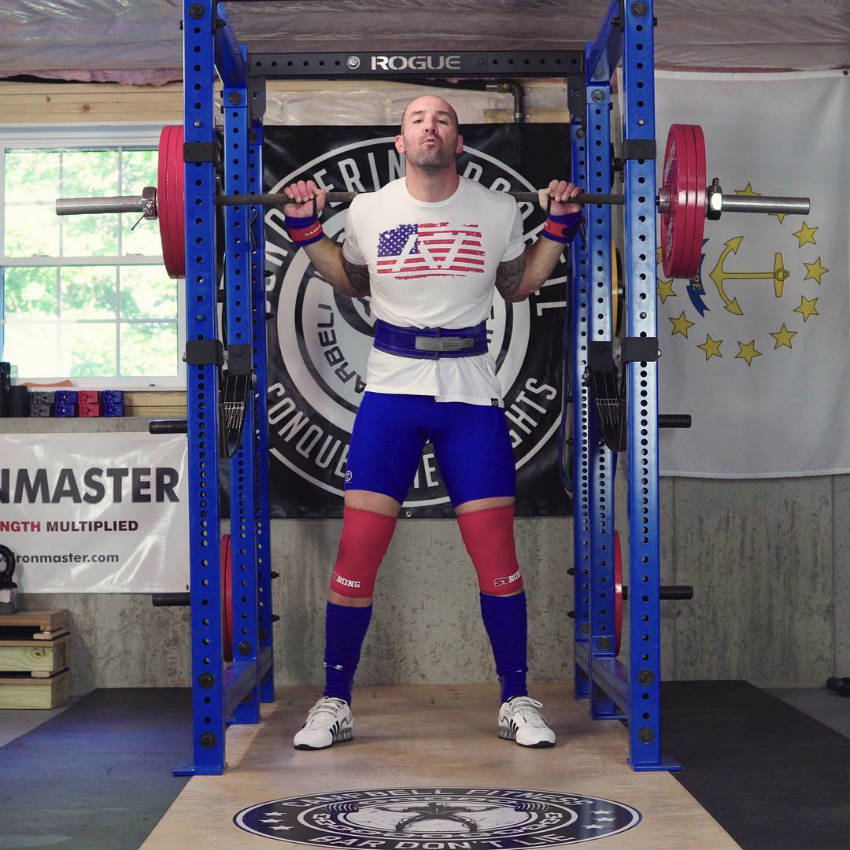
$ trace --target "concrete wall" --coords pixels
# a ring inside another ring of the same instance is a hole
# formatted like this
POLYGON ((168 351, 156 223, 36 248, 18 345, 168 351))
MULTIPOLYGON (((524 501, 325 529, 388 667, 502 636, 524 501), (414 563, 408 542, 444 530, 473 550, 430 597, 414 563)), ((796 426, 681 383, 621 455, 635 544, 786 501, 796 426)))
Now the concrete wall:
MULTIPOLYGON (((694 585, 693 601, 662 603, 662 671, 665 679, 745 679, 762 686, 819 686, 830 676, 850 673, 850 626, 848 622, 850 571, 850 476, 738 481, 662 479, 662 583, 694 585)), ((358 684, 492 682, 493 664, 479 614, 477 585, 454 520, 401 520, 379 576, 373 622, 365 645, 358 684)), ((190 681, 188 609, 154 609, 147 594, 32 594, 21 597, 26 608, 63 607, 72 611, 73 690, 79 694, 96 687, 187 685, 190 681)), ((323 609, 328 577, 341 527, 341 520, 277 520, 272 523, 273 562, 282 577, 274 583, 274 607, 282 617, 275 630, 276 679, 279 684, 319 684, 322 677, 323 609)), ((531 678, 538 681, 572 681, 572 578, 565 572, 572 562, 572 521, 568 518, 517 519, 517 542, 529 597, 531 678)), ((624 484, 617 481, 618 526, 625 530, 624 484)))

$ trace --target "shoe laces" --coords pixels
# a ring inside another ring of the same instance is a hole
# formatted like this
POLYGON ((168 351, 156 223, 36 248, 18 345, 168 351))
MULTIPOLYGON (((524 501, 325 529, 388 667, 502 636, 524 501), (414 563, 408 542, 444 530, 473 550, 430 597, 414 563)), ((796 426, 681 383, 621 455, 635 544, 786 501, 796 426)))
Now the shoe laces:
POLYGON ((546 723, 539 710, 542 706, 542 703, 527 696, 513 698, 510 702, 511 709, 515 717, 518 717, 526 723, 533 726, 545 726, 546 723))
POLYGON ((345 702, 337 698, 325 698, 321 699, 310 709, 305 726, 311 725, 315 722, 319 722, 325 718, 329 721, 335 720, 340 715, 342 706, 345 702))

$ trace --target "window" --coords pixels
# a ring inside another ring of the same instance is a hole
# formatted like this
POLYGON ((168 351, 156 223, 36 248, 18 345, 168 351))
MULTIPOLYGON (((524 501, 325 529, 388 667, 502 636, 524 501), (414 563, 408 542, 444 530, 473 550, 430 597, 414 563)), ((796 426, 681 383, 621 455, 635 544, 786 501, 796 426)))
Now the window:
POLYGON ((140 195, 143 187, 156 185, 158 128, 64 129, 45 131, 0 130, 0 358, 15 366, 18 381, 46 382, 70 377, 76 385, 98 387, 185 386, 185 371, 180 354, 184 346, 182 287, 164 271, 157 221, 139 220, 141 213, 56 216, 55 201, 58 197, 140 195))

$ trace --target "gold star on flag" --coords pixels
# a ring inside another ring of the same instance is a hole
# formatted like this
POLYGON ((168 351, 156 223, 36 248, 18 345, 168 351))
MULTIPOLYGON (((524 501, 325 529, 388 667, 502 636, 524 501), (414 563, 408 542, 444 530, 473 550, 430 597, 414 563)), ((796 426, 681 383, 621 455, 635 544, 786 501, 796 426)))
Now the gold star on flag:
POLYGON ((749 181, 747 185, 744 190, 735 190, 737 196, 760 196, 761 193, 755 192, 749 181))
POLYGON ((814 237, 815 232, 818 230, 818 227, 809 227, 804 221, 801 229, 791 234, 798 238, 798 248, 806 244, 816 244, 814 237))
POLYGON ((815 279, 820 286, 822 282, 821 277, 830 270, 823 266, 820 257, 813 263, 803 263, 807 270, 807 273, 804 280, 815 279))
POLYGON ((801 296, 801 304, 793 311, 800 313, 803 317, 805 323, 809 317, 820 315, 816 309, 817 298, 811 299, 807 299, 803 296, 801 296))
POLYGON ((710 360, 712 356, 723 357, 719 350, 724 340, 715 340, 707 333, 706 343, 696 346, 705 352, 706 361, 710 360))
POLYGON ((789 331, 784 322, 779 332, 772 332, 769 334, 775 338, 775 350, 781 347, 785 347, 792 348, 791 341, 794 336, 798 333, 789 331))
POLYGON ((658 246, 656 253, 656 265, 660 265, 663 260, 663 250, 661 246, 658 246))
POLYGON ((755 357, 762 356, 761 353, 756 350, 754 340, 752 340, 745 345, 738 340, 739 350, 738 354, 736 354, 735 359, 745 359, 749 368, 752 362, 755 357))
POLYGON ((665 280, 659 277, 657 285, 657 292, 663 303, 670 297, 676 297, 677 293, 673 289, 673 280, 665 280))
POLYGON ((688 338, 688 330, 696 323, 688 321, 683 310, 678 318, 669 318, 673 326, 673 335, 680 334, 687 338, 688 338))

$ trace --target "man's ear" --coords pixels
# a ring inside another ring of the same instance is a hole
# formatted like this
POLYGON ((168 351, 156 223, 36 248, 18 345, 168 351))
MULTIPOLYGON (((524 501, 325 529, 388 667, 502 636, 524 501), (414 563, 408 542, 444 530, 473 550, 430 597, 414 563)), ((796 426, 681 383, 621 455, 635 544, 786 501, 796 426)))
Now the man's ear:
POLYGON ((460 154, 463 150, 463 136, 459 134, 457 140, 456 150, 456 154, 460 154))
POLYGON ((395 148, 399 154, 404 155, 404 147, 403 136, 399 134, 395 136, 395 148))

